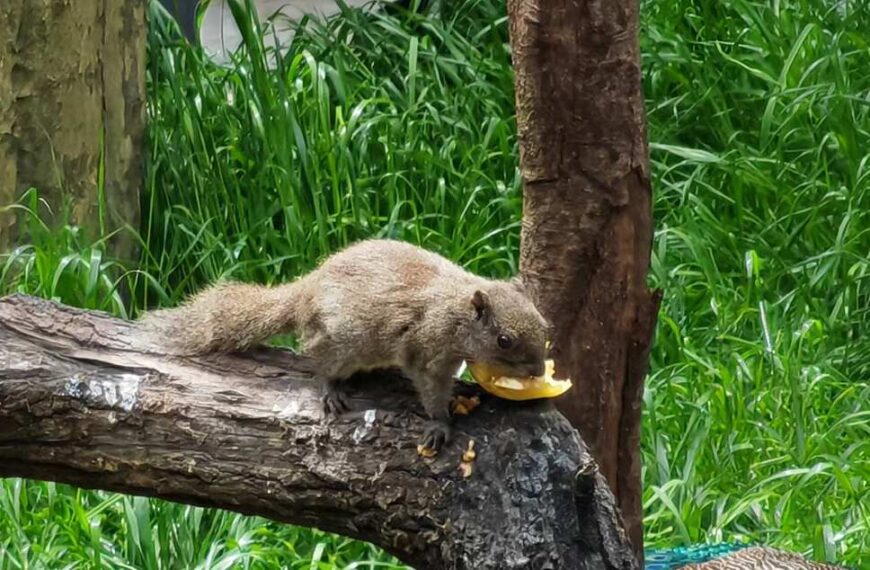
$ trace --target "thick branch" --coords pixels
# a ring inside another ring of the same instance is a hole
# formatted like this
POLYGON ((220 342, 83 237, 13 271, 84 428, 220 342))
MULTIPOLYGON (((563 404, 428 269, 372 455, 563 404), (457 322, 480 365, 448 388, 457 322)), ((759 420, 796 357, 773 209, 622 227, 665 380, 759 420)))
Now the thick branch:
POLYGON ((455 440, 434 460, 419 459, 415 447, 424 427, 408 382, 387 374, 353 379, 354 411, 328 424, 319 407, 320 391, 305 371, 312 364, 284 351, 263 349, 255 354, 181 360, 160 354, 140 338, 136 324, 24 296, 0 298, 0 476, 21 476, 221 508, 326 530, 373 542, 418 568, 636 568, 611 493, 575 431, 548 402, 520 404, 489 398, 470 415, 458 419, 455 440), (462 450, 473 438, 477 455, 471 477, 463 478, 458 469, 462 450))

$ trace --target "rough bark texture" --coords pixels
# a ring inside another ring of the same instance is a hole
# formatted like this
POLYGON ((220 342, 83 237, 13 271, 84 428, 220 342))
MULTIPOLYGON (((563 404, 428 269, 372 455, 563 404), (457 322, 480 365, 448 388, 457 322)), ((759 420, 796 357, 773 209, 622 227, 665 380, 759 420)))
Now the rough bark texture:
POLYGON ((0 298, 0 476, 28 477, 221 508, 319 528, 373 542, 418 568, 637 569, 611 493, 577 433, 549 402, 519 404, 487 397, 470 415, 459 417, 454 441, 434 460, 418 458, 415 448, 424 426, 408 382, 379 375, 354 379, 353 412, 327 423, 320 410, 320 391, 305 371, 311 364, 285 351, 264 349, 245 355, 177 360, 158 353, 140 339, 136 324, 23 296, 0 298), (457 468, 468 441, 474 439, 477 455, 470 478, 463 478, 457 468))
MULTIPOLYGON (((147 0, 64 0, 4 0, 0 5, 0 207, 16 201, 24 190, 34 186, 55 214, 68 204, 71 222, 96 231, 101 214, 99 193, 101 160, 103 168, 106 230, 110 230, 126 223, 138 228, 139 194, 143 179, 144 83, 147 0)), ((0 213, 0 247, 7 248, 20 232, 13 212, 0 213)), ((124 259, 133 257, 133 241, 125 231, 115 238, 113 253, 124 259)))
POLYGON ((660 295, 649 291, 646 282, 652 236, 650 187, 645 122, 639 63, 637 0, 559 0, 543 4, 536 0, 509 0, 510 31, 516 82, 517 118, 524 188, 524 211, 521 264, 523 275, 535 291, 542 309, 556 327, 553 351, 558 373, 574 379, 573 392, 559 401, 559 408, 581 432, 615 493, 638 556, 642 551, 642 528, 639 430, 643 384, 660 295))

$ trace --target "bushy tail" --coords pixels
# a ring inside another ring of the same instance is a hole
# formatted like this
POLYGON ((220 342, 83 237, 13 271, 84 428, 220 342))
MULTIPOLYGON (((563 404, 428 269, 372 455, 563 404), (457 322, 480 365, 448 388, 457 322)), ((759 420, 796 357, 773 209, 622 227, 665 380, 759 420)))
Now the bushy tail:
POLYGON ((243 283, 223 282, 201 291, 176 308, 151 311, 142 316, 141 322, 153 342, 173 353, 192 355, 245 350, 264 341, 277 334, 293 331, 297 325, 299 282, 273 287, 243 283))

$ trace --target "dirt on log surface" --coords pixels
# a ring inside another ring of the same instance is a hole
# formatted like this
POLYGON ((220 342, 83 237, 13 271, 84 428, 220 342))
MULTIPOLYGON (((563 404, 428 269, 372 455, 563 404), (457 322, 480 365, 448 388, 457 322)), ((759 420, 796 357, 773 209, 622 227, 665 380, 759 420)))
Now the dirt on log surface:
POLYGON ((353 412, 328 422, 320 411, 320 390, 307 373, 312 364, 289 352, 275 349, 197 359, 171 358, 145 343, 135 323, 26 296, 0 298, 0 475, 47 480, 224 509, 321 529, 372 542, 416 568, 535 569, 627 569, 638 568, 610 490, 576 431, 550 402, 515 403, 482 395, 482 404, 467 416, 458 416, 454 440, 434 459, 419 458, 415 450, 425 424, 409 383, 390 373, 356 377, 351 383, 353 412), (473 439, 477 455, 469 478, 459 472, 461 454, 473 439))

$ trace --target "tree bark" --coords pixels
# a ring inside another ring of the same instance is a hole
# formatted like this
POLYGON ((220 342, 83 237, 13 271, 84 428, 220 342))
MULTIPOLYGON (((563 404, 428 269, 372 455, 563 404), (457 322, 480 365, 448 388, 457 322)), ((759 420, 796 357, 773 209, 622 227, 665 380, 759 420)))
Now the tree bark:
MULTIPOLYGON (((127 224, 137 229, 139 218, 139 196, 143 177, 144 93, 147 0, 83 0, 60 2, 53 0, 4 0, 0 6, 0 185, 0 207, 14 203, 28 188, 35 187, 55 215, 68 207, 69 222, 83 227, 86 231, 111 230, 127 224)), ((0 212, 0 248, 7 249, 21 232, 14 212, 0 212)), ((133 259, 135 248, 133 238, 123 231, 112 240, 112 252, 121 259, 133 259)))
POLYGON ((646 286, 652 236, 651 201, 645 120, 639 61, 637 0, 560 0, 543 4, 536 0, 508 0, 516 96, 517 118, 524 189, 524 214, 520 263, 523 276, 556 330, 552 352, 558 372, 575 380, 573 391, 559 401, 558 406, 583 436, 617 498, 637 555, 642 557, 642 520, 640 466, 641 398, 660 297, 646 286))
POLYGON ((225 509, 318 528, 375 543, 416 568, 487 569, 637 569, 611 493, 576 431, 549 402, 516 403, 483 396, 481 405, 467 416, 458 416, 455 439, 434 459, 421 459, 415 449, 425 424, 409 383, 386 373, 352 379, 352 412, 327 423, 319 407, 320 390, 307 374, 313 364, 284 350, 262 349, 246 354, 194 359, 172 357, 158 353, 134 323, 25 296, 0 298, 0 476, 28 477, 225 509), (477 454, 470 477, 463 477, 458 468, 463 450, 472 439, 477 454))

